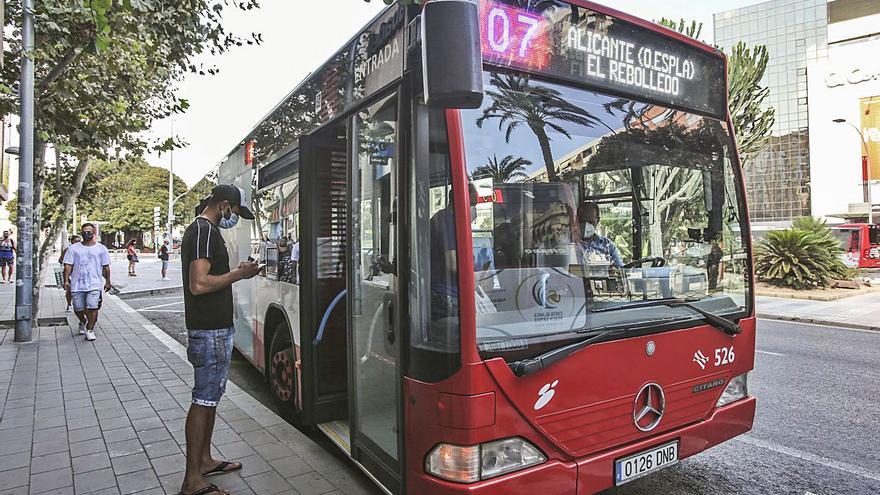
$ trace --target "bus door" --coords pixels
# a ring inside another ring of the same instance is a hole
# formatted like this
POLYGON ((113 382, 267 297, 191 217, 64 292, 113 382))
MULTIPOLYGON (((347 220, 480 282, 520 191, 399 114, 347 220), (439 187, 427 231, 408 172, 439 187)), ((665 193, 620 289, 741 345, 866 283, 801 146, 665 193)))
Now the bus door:
POLYGON ((350 422, 353 457, 387 488, 396 492, 400 484, 400 467, 399 436, 403 430, 399 424, 400 398, 398 282, 397 224, 398 192, 398 124, 397 95, 392 95, 362 109, 352 117, 351 199, 349 241, 351 267, 348 288, 350 367, 350 422))

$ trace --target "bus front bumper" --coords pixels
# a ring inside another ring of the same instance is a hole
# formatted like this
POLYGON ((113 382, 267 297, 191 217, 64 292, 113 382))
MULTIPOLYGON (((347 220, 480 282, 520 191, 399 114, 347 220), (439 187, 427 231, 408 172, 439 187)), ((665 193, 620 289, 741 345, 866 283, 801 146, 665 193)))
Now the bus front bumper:
POLYGON ((477 495, 532 495, 537 494, 570 495, 586 495, 593 494, 614 486, 614 460, 675 440, 679 440, 679 459, 684 459, 751 430, 756 408, 756 399, 750 396, 717 409, 707 420, 667 432, 657 436, 597 455, 579 459, 573 462, 550 461, 539 466, 497 478, 468 485, 446 482, 422 472, 411 481, 409 493, 440 495, 470 494, 477 495))

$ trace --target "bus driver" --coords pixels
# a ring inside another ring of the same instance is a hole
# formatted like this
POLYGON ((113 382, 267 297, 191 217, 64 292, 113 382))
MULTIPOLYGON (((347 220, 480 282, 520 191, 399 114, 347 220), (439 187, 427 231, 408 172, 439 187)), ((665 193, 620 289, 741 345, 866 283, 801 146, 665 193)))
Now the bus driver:
POLYGON ((599 255, 609 261, 616 268, 623 268, 624 263, 618 249, 612 240, 598 233, 598 227, 600 220, 600 208, 596 203, 590 202, 584 202, 578 207, 577 216, 581 224, 581 238, 578 242, 579 251, 583 257, 582 261, 585 265, 587 261, 587 254, 599 255))

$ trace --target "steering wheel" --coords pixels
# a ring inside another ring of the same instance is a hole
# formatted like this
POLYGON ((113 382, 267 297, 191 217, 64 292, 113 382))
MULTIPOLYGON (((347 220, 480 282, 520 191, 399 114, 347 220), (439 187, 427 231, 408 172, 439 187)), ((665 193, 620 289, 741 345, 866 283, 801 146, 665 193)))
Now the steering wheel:
POLYGON ((666 266, 666 262, 665 258, 661 257, 646 257, 624 264, 624 268, 629 268, 640 267, 646 263, 651 262, 651 268, 655 268, 662 267, 666 266))

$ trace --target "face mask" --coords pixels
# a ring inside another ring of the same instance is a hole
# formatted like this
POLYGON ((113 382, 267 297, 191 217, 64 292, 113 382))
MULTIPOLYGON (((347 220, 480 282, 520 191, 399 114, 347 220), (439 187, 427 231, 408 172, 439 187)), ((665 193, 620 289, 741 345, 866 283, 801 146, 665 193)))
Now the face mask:
POLYGON ((224 215, 220 220, 218 226, 222 229, 228 229, 232 228, 237 224, 239 220, 239 216, 233 212, 230 207, 229 209, 230 216, 228 218, 224 215))
POLYGON ((590 223, 586 221, 583 225, 582 235, 584 238, 588 238, 593 236, 596 232, 596 227, 590 223))
POLYGON ((91 232, 86 231, 82 232, 82 239, 85 241, 90 241, 95 238, 94 237, 94 232, 91 232))

